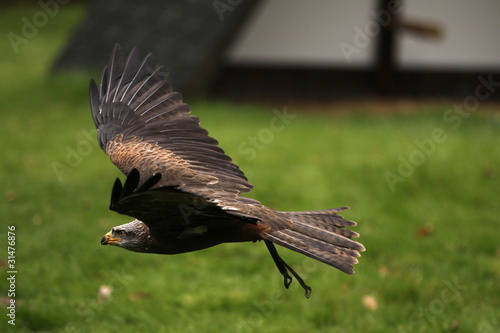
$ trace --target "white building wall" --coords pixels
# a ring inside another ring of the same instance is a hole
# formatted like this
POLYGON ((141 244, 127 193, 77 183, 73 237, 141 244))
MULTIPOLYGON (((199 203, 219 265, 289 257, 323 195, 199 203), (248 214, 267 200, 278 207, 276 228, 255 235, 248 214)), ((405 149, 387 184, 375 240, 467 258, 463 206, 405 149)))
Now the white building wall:
MULTIPOLYGON (((235 63, 254 63, 320 66, 346 66, 367 67, 373 59, 374 39, 366 36, 374 36, 376 32, 374 22, 379 15, 375 13, 375 0, 350 1, 346 0, 314 0, 310 1, 298 0, 264 0, 228 53, 228 61, 235 63)), ((427 22, 439 25, 443 33, 442 39, 422 39, 412 34, 404 33, 400 35, 399 63, 404 68, 425 68, 434 67, 455 69, 472 68, 500 68, 500 0, 404 0, 404 17, 412 21, 427 22)))

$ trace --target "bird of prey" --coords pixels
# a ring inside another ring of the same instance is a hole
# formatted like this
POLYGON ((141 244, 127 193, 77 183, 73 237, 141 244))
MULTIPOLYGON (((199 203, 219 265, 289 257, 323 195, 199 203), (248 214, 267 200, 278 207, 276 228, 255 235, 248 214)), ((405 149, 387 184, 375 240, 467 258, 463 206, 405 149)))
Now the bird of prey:
POLYGON ((312 211, 284 212, 268 208, 256 200, 239 195, 251 191, 252 186, 243 173, 199 124, 199 118, 190 114, 189 106, 184 104, 180 93, 173 91, 160 67, 155 62, 151 53, 143 58, 135 47, 126 59, 118 43, 114 48, 108 65, 103 70, 99 87, 92 79, 90 83, 90 106, 97 131, 98 143, 111 160, 126 176, 124 184, 117 178, 112 189, 110 210, 136 218, 132 222, 114 227, 102 238, 101 242, 137 252, 163 254, 175 254, 199 250, 223 243, 264 241, 288 288, 294 276, 304 289, 307 298, 312 290, 279 255, 274 244, 282 246, 323 262, 349 274, 354 272, 352 266, 365 248, 353 239, 359 234, 344 227, 356 226, 355 222, 343 219, 338 213, 348 207, 312 211))

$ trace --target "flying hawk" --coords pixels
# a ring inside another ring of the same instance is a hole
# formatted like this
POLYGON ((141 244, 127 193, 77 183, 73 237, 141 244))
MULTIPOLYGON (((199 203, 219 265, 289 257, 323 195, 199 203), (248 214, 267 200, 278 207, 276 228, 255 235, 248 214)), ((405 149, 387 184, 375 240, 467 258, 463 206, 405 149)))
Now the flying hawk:
POLYGON ((358 262, 359 252, 365 250, 363 245, 351 239, 359 236, 356 232, 343 228, 357 225, 352 221, 345 220, 338 213, 349 207, 303 212, 280 212, 262 205, 259 201, 239 195, 251 191, 252 187, 243 173, 199 124, 199 118, 191 115, 189 106, 183 103, 181 94, 173 91, 162 70, 154 61, 151 53, 142 59, 138 50, 134 48, 125 60, 121 47, 117 44, 114 48, 108 66, 104 68, 99 88, 92 79, 90 85, 90 102, 92 114, 97 129, 98 143, 111 160, 127 177, 123 185, 117 178, 112 191, 110 210, 136 218, 132 222, 114 227, 101 240, 102 245, 108 244, 143 253, 174 254, 199 250, 223 243, 233 242, 264 241, 288 288, 292 280, 291 274, 295 276, 309 297, 312 290, 288 264, 279 256, 274 244, 283 246, 332 266, 348 274, 354 273, 352 265, 358 262))

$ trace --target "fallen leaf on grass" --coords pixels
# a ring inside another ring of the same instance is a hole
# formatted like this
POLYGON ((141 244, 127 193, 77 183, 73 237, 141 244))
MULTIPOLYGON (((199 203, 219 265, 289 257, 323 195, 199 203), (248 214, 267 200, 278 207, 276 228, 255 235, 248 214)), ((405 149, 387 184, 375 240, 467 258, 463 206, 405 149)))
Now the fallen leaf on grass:
POLYGON ((7 191, 5 195, 6 199, 6 201, 10 203, 15 201, 17 198, 16 192, 8 190, 10 191, 7 191))
POLYGON ((420 228, 416 230, 416 233, 418 237, 423 238, 427 237, 432 234, 433 230, 433 228, 429 226, 425 226, 425 227, 420 228))
POLYGON ((105 285, 101 285, 99 288, 97 298, 98 302, 103 303, 111 300, 113 289, 111 286, 105 285))
POLYGON ((450 333, 451 332, 455 332, 458 331, 459 327, 459 323, 458 320, 454 320, 451 324, 449 328, 450 333))
POLYGON ((364 295, 362 301, 363 301, 363 305, 370 310, 374 311, 375 310, 378 308, 378 303, 374 297, 370 295, 364 295))
POLYGON ((389 273, 389 268, 385 265, 383 265, 379 267, 379 274, 383 277, 384 277, 388 276, 390 272, 389 273))
POLYGON ((11 298, 6 297, 2 296, 0 296, 0 304, 4 305, 8 305, 10 304, 11 298))
POLYGON ((42 220, 41 216, 37 214, 36 214, 32 216, 32 221, 33 225, 41 225, 43 221, 42 220))
POLYGON ((131 301, 135 301, 143 299, 148 299, 152 297, 152 295, 151 294, 146 292, 139 291, 137 292, 131 293, 129 294, 129 298, 131 301))

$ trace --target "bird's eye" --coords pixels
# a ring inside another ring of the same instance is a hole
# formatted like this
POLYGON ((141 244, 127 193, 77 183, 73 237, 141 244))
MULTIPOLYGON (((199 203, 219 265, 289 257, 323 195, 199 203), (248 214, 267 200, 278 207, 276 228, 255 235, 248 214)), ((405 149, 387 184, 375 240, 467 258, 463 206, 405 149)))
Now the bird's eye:
POLYGON ((126 234, 127 233, 123 230, 116 230, 115 233, 118 237, 124 237, 126 234))

